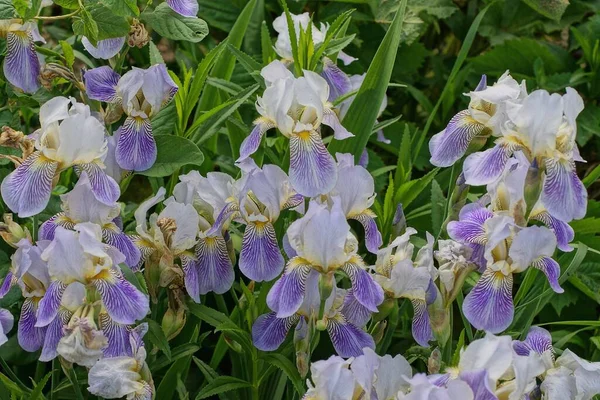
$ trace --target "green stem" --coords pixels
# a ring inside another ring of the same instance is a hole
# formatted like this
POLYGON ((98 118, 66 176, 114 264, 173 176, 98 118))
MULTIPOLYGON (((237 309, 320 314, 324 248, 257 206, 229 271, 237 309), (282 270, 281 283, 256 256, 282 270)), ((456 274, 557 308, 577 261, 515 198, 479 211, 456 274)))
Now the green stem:
POLYGON ((28 393, 31 391, 17 376, 8 365, 2 357, 0 357, 0 365, 4 370, 9 377, 14 382, 23 390, 28 393))
POLYGON ((76 15, 80 12, 80 8, 70 13, 62 15, 54 16, 36 16, 35 19, 45 21, 53 21, 65 19, 72 17, 76 15))
POLYGON ((56 358, 54 358, 51 365, 52 367, 51 388, 50 395, 50 400, 55 400, 56 398, 55 390, 59 382, 60 376, 60 369, 57 365, 58 361, 56 358))
POLYGON ((80 400, 84 400, 84 399, 77 377, 73 368, 70 368, 66 374, 74 389, 76 399, 80 400))

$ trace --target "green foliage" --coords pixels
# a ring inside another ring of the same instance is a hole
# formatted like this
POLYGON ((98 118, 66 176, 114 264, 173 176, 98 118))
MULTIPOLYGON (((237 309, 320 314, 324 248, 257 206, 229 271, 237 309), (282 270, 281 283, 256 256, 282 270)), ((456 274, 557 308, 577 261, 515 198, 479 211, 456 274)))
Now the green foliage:
POLYGON ((163 37, 174 40, 181 40, 196 43, 201 41, 208 33, 208 27, 205 21, 197 18, 183 17, 172 10, 166 3, 162 3, 153 10, 147 10, 142 13, 141 18, 146 22, 163 37))

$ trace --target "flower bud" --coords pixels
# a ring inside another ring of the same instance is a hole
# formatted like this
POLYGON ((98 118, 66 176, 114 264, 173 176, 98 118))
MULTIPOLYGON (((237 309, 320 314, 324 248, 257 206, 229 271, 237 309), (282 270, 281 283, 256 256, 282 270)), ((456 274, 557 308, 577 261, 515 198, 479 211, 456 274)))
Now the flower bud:
POLYGON ((450 326, 450 321, 449 308, 444 307, 442 296, 438 296, 433 304, 428 307, 428 310, 430 318, 430 322, 434 335, 440 346, 444 346, 447 342, 449 340, 451 327, 450 326))
POLYGON ((184 308, 180 308, 176 311, 169 307, 163 317, 161 324, 162 329, 166 336, 168 340, 169 340, 175 337, 180 333, 184 326, 186 321, 186 316, 184 308))
POLYGON ((17 248, 17 243, 23 239, 28 239, 31 243, 32 239, 29 231, 25 228, 21 227, 20 225, 13 221, 13 217, 11 213, 7 213, 3 215, 3 221, 5 222, 0 223, 0 235, 4 240, 8 244, 13 247, 17 248))
POLYGON ((372 332, 372 336, 376 345, 380 343, 384 336, 385 330, 387 326, 387 320, 383 319, 385 320, 378 321, 374 328, 372 332))
POLYGON ((427 362, 428 373, 431 374, 437 374, 440 372, 442 361, 442 355, 440 350, 437 346, 432 352, 427 362))
POLYGON ((401 203, 398 203, 393 219, 392 226, 392 238, 400 236, 405 229, 407 225, 405 216, 403 211, 403 207, 401 203))

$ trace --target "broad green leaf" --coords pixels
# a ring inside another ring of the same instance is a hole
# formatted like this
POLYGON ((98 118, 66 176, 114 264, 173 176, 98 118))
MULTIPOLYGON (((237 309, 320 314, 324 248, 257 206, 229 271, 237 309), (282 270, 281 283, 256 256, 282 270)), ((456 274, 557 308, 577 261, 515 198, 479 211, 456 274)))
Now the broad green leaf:
POLYGON ((379 110, 384 98, 391 76, 399 43, 401 30, 406 6, 406 0, 402 0, 400 7, 391 25, 378 49, 361 86, 344 119, 343 126, 356 136, 342 141, 333 140, 329 147, 329 151, 333 154, 338 153, 352 153, 357 162, 369 139, 372 129, 379 114, 379 110))
MULTIPOLYGON (((156 399, 168 399, 173 398, 173 392, 177 385, 178 380, 186 381, 186 380, 190 365, 193 352, 190 352, 175 361, 167 371, 157 388, 156 393, 156 399)), ((198 350, 200 346, 194 344, 197 342, 199 334, 199 328, 196 326, 190 340, 190 343, 184 344, 196 347, 194 352, 198 350)), ((173 359, 175 359, 175 352, 173 352, 173 359)))
POLYGON ((587 262, 582 264, 575 273, 568 281, 587 296, 600 303, 600 272, 598 269, 598 264, 595 262, 587 262))
POLYGON ((160 110, 151 120, 152 129, 155 136, 165 135, 169 135, 174 133, 176 128, 177 118, 177 114, 175 104, 176 103, 172 102, 170 104, 160 110))
POLYGON ((11 19, 16 17, 17 13, 15 8, 11 0, 0 0, 0 19, 11 19))
POLYGON ((446 199, 444 195, 443 191, 437 181, 435 179, 432 181, 431 196, 431 208, 432 230, 435 237, 439 237, 444 220, 445 214, 446 199))
POLYGON ((174 40, 182 40, 196 43, 201 41, 208 33, 208 27, 205 21, 199 18, 183 17, 174 11, 165 3, 161 3, 152 11, 148 10, 143 12, 141 17, 145 21, 158 33, 163 37, 174 40))
POLYGON ((124 17, 133 16, 139 16, 140 12, 136 0, 100 0, 102 4, 111 9, 113 13, 119 16, 126 16, 124 17))
POLYGON ((87 9, 82 9, 79 14, 80 18, 74 19, 73 26, 74 33, 80 35, 84 35, 89 39, 92 44, 96 44, 99 36, 99 29, 97 24, 90 13, 87 9))
POLYGON ((305 391, 303 379, 300 376, 296 367, 288 358, 281 354, 273 353, 267 353, 260 357, 270 364, 283 371, 290 380, 299 396, 301 397, 304 395, 305 391))
MULTIPOLYGON (((111 38, 127 36, 130 30, 130 26, 126 18, 115 14, 112 9, 98 3, 93 3, 89 6, 86 5, 86 9, 89 13, 92 19, 97 26, 98 32, 96 40, 102 40, 111 38)), ((86 25, 89 22, 85 21, 86 25)))
POLYGON ((69 43, 63 40, 62 40, 58 43, 60 43, 66 63, 69 68, 72 68, 75 60, 75 56, 73 50, 73 49, 69 43))
POLYGON ((80 8, 78 0, 54 0, 53 3, 67 9, 76 9, 80 8))
POLYGON ((157 135, 155 138, 158 152, 156 161, 152 167, 144 171, 138 172, 138 174, 153 177, 161 177, 168 176, 183 166, 188 165, 201 165, 204 159, 203 154, 193 142, 183 137, 172 135, 157 135))
POLYGON ((191 301, 187 303, 190 312, 199 318, 203 321, 214 327, 219 327, 224 323, 231 322, 231 324, 235 325, 226 315, 218 311, 200 304, 195 303, 191 301))
POLYGON ((200 400, 226 392, 239 389, 245 388, 252 387, 252 384, 248 382, 241 379, 229 376, 218 376, 210 383, 201 390, 197 395, 196 400, 200 400))
POLYGON ((522 0, 529 6, 539 13, 551 19, 558 21, 560 20, 566 9, 569 4, 569 0, 522 0))
POLYGON ((151 41, 148 43, 149 55, 150 63, 151 65, 160 64, 164 64, 164 60, 160 52, 155 44, 151 41))
POLYGON ((146 337, 156 346, 163 352, 168 360, 172 359, 171 358, 171 352, 169 344, 167 339, 160 325, 156 321, 149 319, 145 320, 148 324, 149 329, 146 337))
POLYGON ((221 0, 217 1, 211 0, 198 0, 199 8, 199 16, 205 20, 212 27, 219 29, 224 32, 230 32, 237 19, 241 12, 242 8, 239 1, 231 0, 221 0))

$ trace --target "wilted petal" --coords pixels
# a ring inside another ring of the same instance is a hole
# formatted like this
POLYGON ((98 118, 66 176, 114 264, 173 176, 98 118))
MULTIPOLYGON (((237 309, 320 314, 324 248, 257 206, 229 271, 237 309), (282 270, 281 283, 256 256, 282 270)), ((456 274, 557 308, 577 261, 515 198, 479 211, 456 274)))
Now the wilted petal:
POLYGON ((94 364, 89 371, 88 376, 88 391, 94 395, 104 398, 115 399, 127 396, 128 399, 137 400, 150 400, 152 396, 151 388, 149 388, 147 382, 143 381, 139 372, 141 368, 140 362, 132 357, 120 356, 122 357, 103 358, 94 364))
POLYGON ((141 257, 141 253, 137 246, 133 242, 132 238, 128 235, 122 232, 112 223, 112 227, 103 228, 102 232, 103 240, 105 243, 114 247, 120 251, 125 257, 125 264, 131 268, 135 268, 139 264, 141 257))
POLYGON ((414 316, 412 322, 412 334, 414 339, 420 346, 427 347, 429 346, 429 341, 434 339, 429 316, 427 309, 427 303, 423 300, 411 300, 414 310, 414 316))
POLYGON ((512 291, 513 279, 512 274, 506 275, 498 271, 487 269, 480 278, 475 286, 464 299, 463 310, 465 316, 476 329, 497 333, 501 332, 507 328, 513 320, 514 310, 512 295, 512 291))
POLYGON ((288 317, 296 313, 302 304, 306 288, 306 282, 312 267, 302 259, 297 257, 289 261, 285 272, 273 286, 269 292, 267 298, 267 303, 270 309, 277 312, 277 318, 283 318, 288 317))
POLYGON ((97 200, 107 205, 113 205, 120 198, 120 188, 117 182, 105 172, 98 162, 81 164, 77 165, 77 170, 86 172, 88 176, 92 191, 97 200))
POLYGON ((27 93, 34 93, 39 89, 40 85, 38 78, 40 71, 40 63, 37 55, 35 51, 33 39, 30 33, 26 31, 18 31, 14 32, 8 32, 6 38, 7 42, 6 47, 6 54, 3 68, 6 79, 13 85, 21 89, 27 93))
POLYGON ((383 290, 379 284, 375 282, 372 276, 366 271, 364 263, 357 255, 348 262, 343 265, 342 270, 350 277, 354 297, 364 306, 372 312, 378 312, 377 306, 383 302, 384 296, 383 290))
POLYGON ((46 332, 46 327, 36 327, 37 299, 31 298, 26 298, 21 309, 20 319, 18 325, 18 341, 20 346, 26 351, 31 352, 35 352, 43 345, 46 332))
POLYGON ((8 207, 22 218, 32 216, 39 213, 44 210, 51 196, 52 184, 58 165, 58 163, 45 157, 39 152, 34 152, 15 170, 8 175, 3 181, 1 185, 1 190, 2 198, 8 207))
POLYGON ((258 222, 249 222, 245 229, 240 253, 239 266, 242 273, 248 278, 257 282, 269 281, 275 278, 282 272, 285 262, 278 245, 275 230, 273 226, 270 222, 258 222))
POLYGON ((328 319, 327 324, 327 330, 337 353, 343 358, 356 357, 362 355, 364 347, 375 349, 375 344, 373 339, 368 333, 348 322, 343 317, 339 316, 335 318, 328 319))
POLYGON ((42 350, 39 360, 43 362, 47 362, 52 360, 58 355, 57 350, 58 343, 63 336, 63 327, 65 327, 72 316, 71 312, 61 307, 56 317, 47 327, 42 350))
POLYGON ((347 93, 351 90, 351 83, 349 78, 333 61, 326 57, 323 57, 323 67, 322 76, 329 86, 329 96, 328 101, 332 102, 341 96, 347 93))
POLYGON ((383 240, 381 234, 378 229, 377 224, 371 212, 364 212, 357 215, 352 218, 360 222, 363 227, 365 231, 365 244, 368 251, 376 255, 379 248, 383 243, 383 240))
POLYGON ((196 17, 198 12, 199 8, 197 0, 166 0, 167 3, 174 11, 183 16, 190 17, 196 17))
POLYGON ((467 185, 485 185, 494 182, 502 173, 509 158, 512 153, 510 146, 499 144, 492 148, 484 151, 471 154, 465 159, 463 169, 467 185))
POLYGON ((474 400, 498 400, 491 387, 491 383, 487 371, 482 369, 483 370, 469 371, 461 372, 459 376, 460 380, 466 382, 472 390, 474 395, 474 400))
POLYGON ((577 174, 575 169, 573 163, 567 160, 562 160, 550 158, 546 160, 546 175, 543 185, 542 200, 550 214, 563 221, 568 222, 574 219, 580 219, 584 217, 587 209, 587 191, 577 174))
POLYGON ((147 314, 149 310, 149 299, 134 286, 115 271, 109 271, 110 275, 105 279, 96 279, 92 282, 96 288, 109 315, 116 322, 122 324, 133 324, 137 320, 143 319, 147 314))
POLYGON ((185 275, 185 283, 188 293, 196 302, 200 302, 200 296, 212 291, 218 294, 224 293, 231 288, 235 277, 232 263, 227 250, 227 245, 225 239, 220 236, 215 236, 201 239, 197 243, 195 250, 196 260, 186 256, 182 256, 183 267, 185 275))
POLYGON ((57 316, 60 305, 60 303, 67 286, 60 281, 56 280, 52 281, 41 301, 38 303, 36 327, 44 327, 51 323, 57 316))
POLYGON ((103 59, 107 60, 113 57, 118 54, 122 47, 125 42, 126 37, 111 38, 103 40, 98 40, 96 47, 89 41, 87 37, 83 36, 82 39, 82 43, 87 52, 93 57, 99 59, 103 59))
POLYGON ((260 350, 265 351, 274 351, 282 344, 285 339, 290 328, 298 321, 299 317, 297 314, 286 318, 278 318, 275 312, 270 313, 259 316, 254 323, 252 329, 252 338, 254 346, 260 350))
POLYGON ((83 76, 87 94, 90 99, 106 102, 113 102, 117 100, 117 85, 120 78, 119 74, 117 73, 108 66, 103 66, 91 69, 86 71, 83 76))
POLYGON ((291 184, 297 192, 305 196, 310 197, 329 192, 335 185, 337 177, 335 161, 324 145, 319 133, 315 131, 307 131, 294 134, 290 137, 290 166, 289 175, 291 184))
POLYGON ((454 116, 450 121, 448 125, 442 132, 438 133, 432 137, 429 143, 429 148, 431 155, 430 162, 434 165, 440 167, 447 167, 452 165, 464 155, 470 143, 476 136, 481 135, 486 126, 473 119, 469 110, 463 110, 454 116))
POLYGON ((265 132, 274 127, 274 124, 259 119, 255 124, 254 128, 249 135, 243 141, 240 147, 240 155, 237 162, 241 162, 255 153, 258 149, 265 132))
POLYGON ((536 268, 542 271, 546 276, 553 291, 557 293, 563 293, 564 289, 560 285, 558 281, 560 274, 560 265, 556 261, 549 257, 542 257, 534 261, 532 265, 536 268))
POLYGON ((141 171, 148 169, 154 164, 157 156, 157 147, 152 132, 152 128, 149 120, 145 118, 135 117, 128 117, 121 128, 120 134, 115 153, 117 161, 120 167, 126 170, 141 171))

